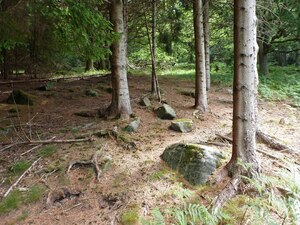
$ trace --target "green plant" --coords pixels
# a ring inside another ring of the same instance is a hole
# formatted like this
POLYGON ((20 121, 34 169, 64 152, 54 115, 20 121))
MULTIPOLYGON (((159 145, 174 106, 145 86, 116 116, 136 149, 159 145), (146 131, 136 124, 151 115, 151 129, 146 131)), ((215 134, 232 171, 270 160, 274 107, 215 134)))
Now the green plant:
POLYGON ((51 145, 48 145, 44 147, 39 151, 39 154, 40 156, 45 158, 50 156, 54 154, 56 151, 56 150, 55 146, 51 145))
POLYGON ((27 195, 26 193, 25 199, 26 203, 32 203, 38 201, 42 196, 44 192, 44 188, 40 186, 34 186, 29 189, 27 195))
POLYGON ((19 175, 21 174, 30 167, 31 163, 29 161, 25 160, 20 160, 22 161, 15 162, 9 169, 10 172, 14 175, 19 175))
POLYGON ((137 206, 133 207, 129 210, 123 213, 121 219, 121 224, 126 225, 134 225, 138 224, 139 220, 139 213, 137 207, 135 207, 137 206))

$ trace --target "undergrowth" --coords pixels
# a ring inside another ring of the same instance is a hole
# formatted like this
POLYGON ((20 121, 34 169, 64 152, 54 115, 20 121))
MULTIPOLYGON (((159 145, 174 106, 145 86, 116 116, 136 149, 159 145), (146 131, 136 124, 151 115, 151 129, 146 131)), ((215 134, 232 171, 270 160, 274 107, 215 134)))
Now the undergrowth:
POLYGON ((15 209, 19 209, 22 205, 36 202, 40 200, 44 191, 44 188, 40 186, 33 186, 24 192, 19 191, 21 190, 16 190, 12 191, 9 195, 0 202, 0 215, 6 214, 7 213, 15 209))
POLYGON ((270 175, 261 174, 255 179, 251 179, 246 177, 242 177, 247 187, 243 193, 229 200, 220 210, 216 211, 212 208, 199 203, 191 203, 189 197, 191 191, 182 187, 176 190, 176 195, 181 197, 182 206, 165 209, 154 208, 151 212, 151 218, 142 220, 144 225, 164 225, 168 224, 185 225, 198 225, 237 224, 260 224, 265 225, 276 224, 299 224, 300 218, 300 175, 299 170, 292 168, 289 171, 285 170, 279 173, 270 175), (177 192, 183 192, 180 194, 177 192))

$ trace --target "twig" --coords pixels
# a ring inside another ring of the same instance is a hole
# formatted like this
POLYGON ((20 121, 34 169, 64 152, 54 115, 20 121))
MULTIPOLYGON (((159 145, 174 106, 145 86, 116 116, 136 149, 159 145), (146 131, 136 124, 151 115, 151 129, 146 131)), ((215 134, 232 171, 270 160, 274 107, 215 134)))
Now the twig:
POLYGON ((43 144, 39 144, 41 145, 38 145, 32 148, 21 154, 19 155, 22 156, 30 152, 43 146, 43 144))
POLYGON ((75 205, 63 211, 63 212, 67 212, 83 204, 81 203, 79 203, 75 205))
POLYGON ((10 186, 10 187, 6 192, 3 197, 5 198, 18 184, 25 176, 37 163, 41 158, 42 157, 38 158, 36 161, 35 160, 32 164, 17 180, 14 184, 10 186))
POLYGON ((226 140, 231 143, 233 142, 232 138, 226 136, 216 133, 215 135, 225 140, 226 140))
MULTIPOLYGON (((95 140, 91 137, 88 138, 76 139, 66 139, 54 140, 54 138, 53 138, 46 140, 31 140, 22 142, 14 143, 13 146, 17 145, 28 144, 42 144, 59 143, 69 143, 86 142, 91 142, 95 140)), ((9 143, 5 143, 4 145, 9 145, 9 143)))

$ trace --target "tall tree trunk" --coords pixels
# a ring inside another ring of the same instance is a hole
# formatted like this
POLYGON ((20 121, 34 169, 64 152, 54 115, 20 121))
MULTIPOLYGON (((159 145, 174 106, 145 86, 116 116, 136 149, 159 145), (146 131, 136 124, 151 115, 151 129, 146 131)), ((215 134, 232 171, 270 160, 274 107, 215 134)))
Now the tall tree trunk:
POLYGON ((256 2, 255 0, 234 0, 234 72, 233 95, 233 143, 232 158, 226 167, 231 175, 242 173, 252 177, 259 172, 259 165, 256 153, 256 135, 257 113, 257 95, 258 75, 256 66, 257 60, 257 53, 258 47, 256 41, 256 12, 255 8, 256 2), (239 159, 244 164, 248 166, 250 165, 249 171, 245 171, 242 166, 238 163, 239 159))
POLYGON ((211 0, 204 0, 203 3, 203 15, 204 35, 205 53, 205 60, 206 78, 206 89, 209 90, 211 86, 210 69, 210 57, 209 38, 209 1, 211 0))
POLYGON ((113 31, 118 33, 121 35, 120 39, 116 42, 112 44, 111 68, 112 76, 112 101, 110 106, 108 110, 109 116, 115 117, 119 117, 123 118, 128 119, 132 112, 129 93, 127 77, 127 70, 126 66, 127 64, 126 49, 127 51, 126 42, 126 36, 124 33, 125 29, 124 16, 124 0, 112 0, 110 4, 110 19, 113 26, 113 31))
POLYGON ((9 77, 9 73, 7 56, 7 50, 4 48, 3 47, 1 52, 2 56, 2 61, 3 59, 2 64, 1 73, 3 78, 6 79, 10 78, 9 77))
POLYGON ((151 87, 151 91, 153 95, 156 95, 157 91, 156 78, 156 15, 157 9, 156 0, 152 0, 152 78, 151 87))
POLYGON ((277 62, 279 66, 283 66, 282 67, 287 65, 287 54, 283 52, 279 52, 277 56, 277 62))
POLYGON ((90 58, 89 57, 86 61, 85 72, 89 71, 94 70, 94 61, 90 58))
POLYGON ((259 43, 259 50, 258 54, 259 66, 259 70, 260 74, 266 75, 266 77, 269 73, 268 60, 268 52, 266 50, 267 47, 263 43, 259 43))
POLYGON ((207 95, 206 86, 205 60, 205 54, 204 39, 203 28, 202 5, 202 0, 193 0, 193 7, 194 27, 195 49, 195 56, 196 60, 195 65, 196 68, 195 73, 196 71, 195 78, 195 108, 199 110, 200 112, 204 112, 208 111, 207 95))

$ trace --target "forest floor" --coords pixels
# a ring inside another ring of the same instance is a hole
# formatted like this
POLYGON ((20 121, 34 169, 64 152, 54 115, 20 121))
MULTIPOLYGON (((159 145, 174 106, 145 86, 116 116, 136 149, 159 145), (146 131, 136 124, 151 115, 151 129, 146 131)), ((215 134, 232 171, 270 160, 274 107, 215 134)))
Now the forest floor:
MULTIPOLYGON (((181 91, 193 91, 193 80, 173 78, 168 76, 160 77, 160 85, 163 92, 162 98, 175 109, 178 118, 191 118, 194 123, 194 130, 189 133, 179 133, 169 129, 171 121, 158 119, 151 107, 139 106, 139 99, 147 94, 150 87, 150 77, 144 76, 130 75, 128 79, 134 114, 142 120, 138 131, 130 134, 122 130, 126 125, 126 121, 103 119, 105 118, 75 116, 75 112, 104 109, 108 106, 111 98, 109 91, 110 83, 110 76, 88 78, 77 80, 61 80, 54 84, 53 90, 41 91, 36 89, 42 84, 38 82, 1 85, 0 100, 0 149, 4 149, 4 143, 14 143, 31 140, 69 140, 89 137, 92 141, 68 143, 52 143, 25 153, 35 145, 22 144, 0 151, 0 195, 1 197, 23 172, 17 171, 18 162, 27 163, 27 169, 37 158, 42 157, 15 188, 23 195, 34 187, 39 187, 42 191, 41 198, 24 200, 24 204, 16 203, 15 210, 0 214, 0 224, 116 224, 134 224, 135 220, 130 223, 130 217, 150 218, 152 209, 158 208, 163 212, 169 208, 181 206, 188 193, 194 193, 192 201, 208 205, 224 186, 224 182, 212 186, 200 187, 191 186, 175 173, 171 172, 161 160, 160 156, 168 145, 179 142, 205 142, 216 141, 216 133, 226 135, 231 132, 232 122, 232 96, 230 88, 214 83, 208 95, 209 101, 209 112, 195 117, 193 108, 194 100, 191 96, 182 95, 181 91), (102 174, 98 182, 91 167, 75 167, 67 173, 68 165, 75 160, 88 160, 100 148, 112 157, 112 164, 102 174), (12 89, 20 89, 34 96, 34 106, 10 105, 5 103, 12 89), (112 135, 97 138, 95 132, 116 129, 121 138, 116 138, 112 135), (99 91, 99 96, 93 97, 85 94, 90 88, 99 91), (59 190, 66 189, 62 195, 59 190)), ((265 102, 259 98, 259 126, 267 133, 277 138, 289 146, 299 150, 300 142, 300 109, 291 106, 286 102, 265 102)), ((270 175, 282 169, 282 162, 264 154, 258 153, 263 172, 270 175)), ((276 151, 258 142, 258 148, 281 159, 291 160, 300 163, 300 158, 292 157, 289 153, 276 151)), ((223 165, 230 159, 231 147, 228 143, 223 146, 214 146, 226 155, 223 165)), ((153 98, 152 103, 154 108, 160 105, 153 98)))

